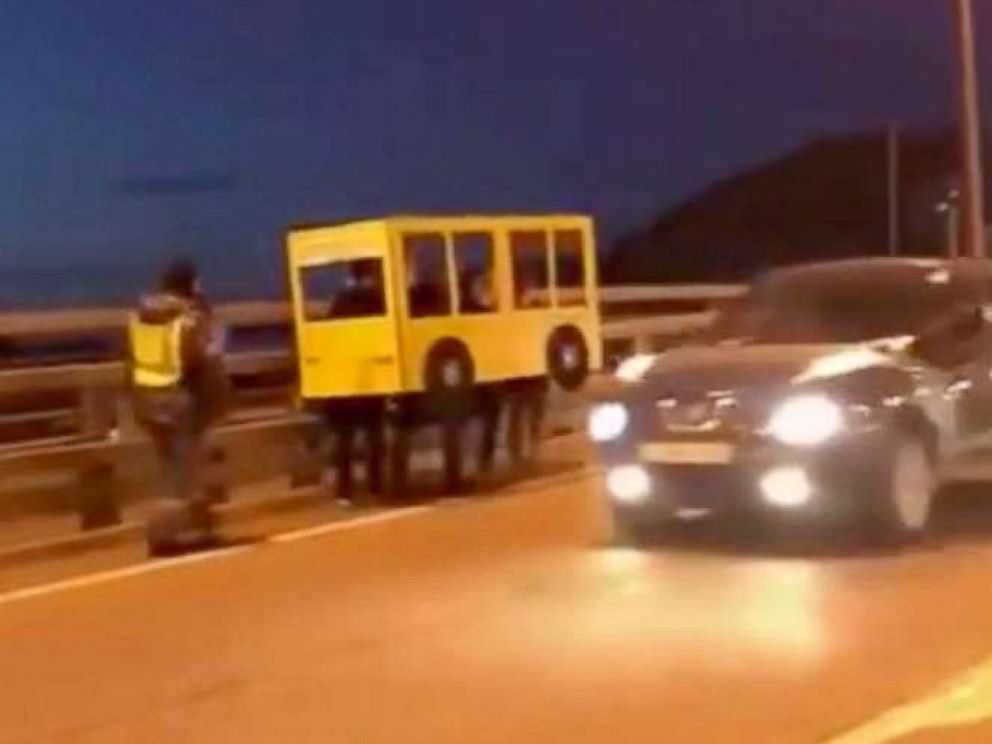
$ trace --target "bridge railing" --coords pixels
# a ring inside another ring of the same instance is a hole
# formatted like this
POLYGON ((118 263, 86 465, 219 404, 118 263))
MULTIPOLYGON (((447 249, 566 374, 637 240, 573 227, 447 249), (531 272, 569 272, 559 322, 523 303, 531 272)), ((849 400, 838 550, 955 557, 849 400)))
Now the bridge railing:
MULTIPOLYGON (((710 284, 706 285, 657 285, 605 287, 601 289, 600 298, 604 319, 626 315, 667 315, 663 306, 675 303, 692 303, 700 308, 694 313, 673 313, 685 316, 703 314, 709 305, 739 297, 744 291, 744 286, 729 284, 710 284), (639 309, 647 305, 654 307, 655 312, 646 313, 639 309)), ((96 308, 0 313, 0 339, 33 339, 121 331, 125 327, 130 311, 126 308, 96 308)), ((283 302, 241 302, 218 306, 216 311, 221 320, 232 327, 287 326, 291 320, 290 306, 283 302)))
MULTIPOLYGON (((0 314, 0 475, 63 469, 78 473, 91 492, 98 494, 111 490, 106 479, 114 477, 107 466, 140 441, 127 404, 124 363, 120 359, 128 310, 115 308, 0 314), (103 339, 102 358, 43 352, 19 356, 4 353, 3 341, 16 350, 25 345, 77 339, 82 337, 103 339)), ((312 428, 312 423, 292 409, 295 358, 289 347, 290 307, 285 303, 249 302, 220 306, 216 312, 233 332, 281 328, 280 344, 241 350, 227 356, 228 368, 235 382, 235 414, 218 439, 232 445, 244 437, 272 436, 284 446, 312 428)), ((705 325, 712 318, 714 305, 741 295, 743 288, 733 285, 673 285, 604 288, 601 295, 604 343, 610 357, 656 348, 705 325)), ((82 521, 89 526, 107 521, 91 515, 82 521)))
MULTIPOLYGON (((109 397, 123 386, 124 370, 121 360, 128 310, 119 308, 91 308, 78 310, 0 314, 0 446, 7 438, 5 428, 26 429, 44 418, 45 401, 64 429, 93 434, 108 422, 109 397), (87 353, 61 351, 59 344, 83 338, 103 342, 87 353)), ((653 347, 705 325, 712 317, 711 305, 739 296, 743 289, 735 285, 612 286, 602 289, 603 335, 609 358, 653 347)), ((290 308, 286 303, 248 302, 219 306, 217 313, 233 332, 272 329, 282 332, 282 338, 273 346, 271 340, 260 348, 245 348, 229 355, 228 366, 238 383, 239 396, 248 407, 286 405, 290 400, 288 391, 295 369, 289 343, 290 308)))

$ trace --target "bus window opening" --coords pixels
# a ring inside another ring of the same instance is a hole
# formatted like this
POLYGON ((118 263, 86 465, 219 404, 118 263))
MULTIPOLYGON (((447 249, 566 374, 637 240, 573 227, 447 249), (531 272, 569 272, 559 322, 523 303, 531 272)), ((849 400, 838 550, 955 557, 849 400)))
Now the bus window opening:
POLYGON ((493 240, 491 234, 486 232, 477 233, 459 233, 454 235, 454 247, 459 286, 459 312, 466 314, 482 314, 496 312, 498 307, 495 285, 493 240))
POLYGON ((512 258, 515 305, 517 309, 526 309, 545 308, 550 306, 549 287, 547 234, 542 231, 517 231, 510 234, 510 242, 512 258))
POLYGON ((304 316, 308 322, 376 317, 385 315, 385 301, 382 260, 375 258, 368 258, 334 262, 301 268, 300 276, 304 303, 304 316))
POLYGON ((554 232, 555 262, 555 272, 558 306, 567 307, 583 307, 587 305, 583 236, 580 230, 562 230, 554 232))
POLYGON ((408 234, 403 239, 406 271, 409 314, 411 318, 423 318, 450 315, 452 308, 445 241, 442 234, 408 234))

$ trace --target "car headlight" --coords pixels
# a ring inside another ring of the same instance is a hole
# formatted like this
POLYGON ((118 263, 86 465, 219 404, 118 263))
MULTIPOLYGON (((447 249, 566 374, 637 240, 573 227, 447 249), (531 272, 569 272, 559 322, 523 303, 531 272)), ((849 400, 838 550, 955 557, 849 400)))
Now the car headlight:
POLYGON ((622 465, 613 468, 606 473, 606 486, 613 498, 619 502, 633 506, 643 503, 650 497, 652 485, 650 476, 647 470, 639 465, 622 465))
POLYGON ((617 439, 623 434, 629 423, 629 413, 626 407, 619 402, 597 404, 591 411, 587 423, 588 434, 593 441, 602 443, 617 439))
POLYGON ((804 447, 816 446, 825 442, 839 433, 844 427, 844 416, 841 408, 837 403, 822 395, 806 395, 795 397, 787 400, 776 408, 768 423, 768 432, 781 443, 791 446, 804 447))

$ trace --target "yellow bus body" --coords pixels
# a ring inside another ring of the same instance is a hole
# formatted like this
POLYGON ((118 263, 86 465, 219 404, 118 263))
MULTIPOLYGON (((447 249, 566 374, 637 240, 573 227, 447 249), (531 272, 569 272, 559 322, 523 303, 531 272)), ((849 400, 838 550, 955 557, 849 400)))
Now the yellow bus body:
POLYGON ((548 339, 555 329, 565 325, 579 329, 587 344, 590 370, 601 367, 599 300, 594 229, 590 217, 569 215, 529 216, 395 217, 339 225, 293 229, 288 235, 287 249, 302 398, 308 400, 349 397, 395 395, 424 391, 426 361, 431 349, 443 339, 456 339, 471 355, 475 382, 488 383, 548 375, 548 339), (366 259, 381 262, 384 305, 381 315, 328 320, 319 305, 324 298, 308 295, 306 277, 311 270, 366 259), (415 317, 407 290, 414 278, 406 256, 407 241, 420 237, 443 246, 449 311, 427 317, 415 317), (493 292, 497 308, 486 312, 463 312, 465 287, 460 286, 461 266, 456 241, 489 235, 493 292), (539 307, 518 307, 511 240, 536 239, 544 235, 547 286, 536 288, 539 307), (580 286, 558 287, 557 276, 559 242, 580 238, 581 275, 580 286))

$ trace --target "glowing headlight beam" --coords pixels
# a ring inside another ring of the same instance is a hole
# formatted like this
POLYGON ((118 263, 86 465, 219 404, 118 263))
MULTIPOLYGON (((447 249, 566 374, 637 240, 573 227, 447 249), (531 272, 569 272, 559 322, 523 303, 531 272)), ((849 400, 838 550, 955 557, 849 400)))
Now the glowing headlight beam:
POLYGON ((651 492, 651 478, 647 471, 640 465, 620 465, 609 470, 606 476, 606 482, 607 488, 615 500, 632 505, 641 503, 649 497, 651 492))
POLYGON ((844 427, 843 413, 839 405, 823 395, 805 395, 788 399, 776 408, 771 417, 767 428, 769 433, 776 439, 786 445, 798 447, 812 447, 822 444, 839 433, 844 427))
POLYGON ((616 440, 625 432, 629 423, 629 413, 626 407, 619 402, 597 404, 591 411, 587 423, 588 434, 593 441, 601 443, 616 440))
POLYGON ((784 509, 794 509, 806 505, 812 497, 812 486, 806 473, 802 468, 795 466, 780 466, 769 471, 761 477, 759 484, 764 500, 770 505, 784 509))

